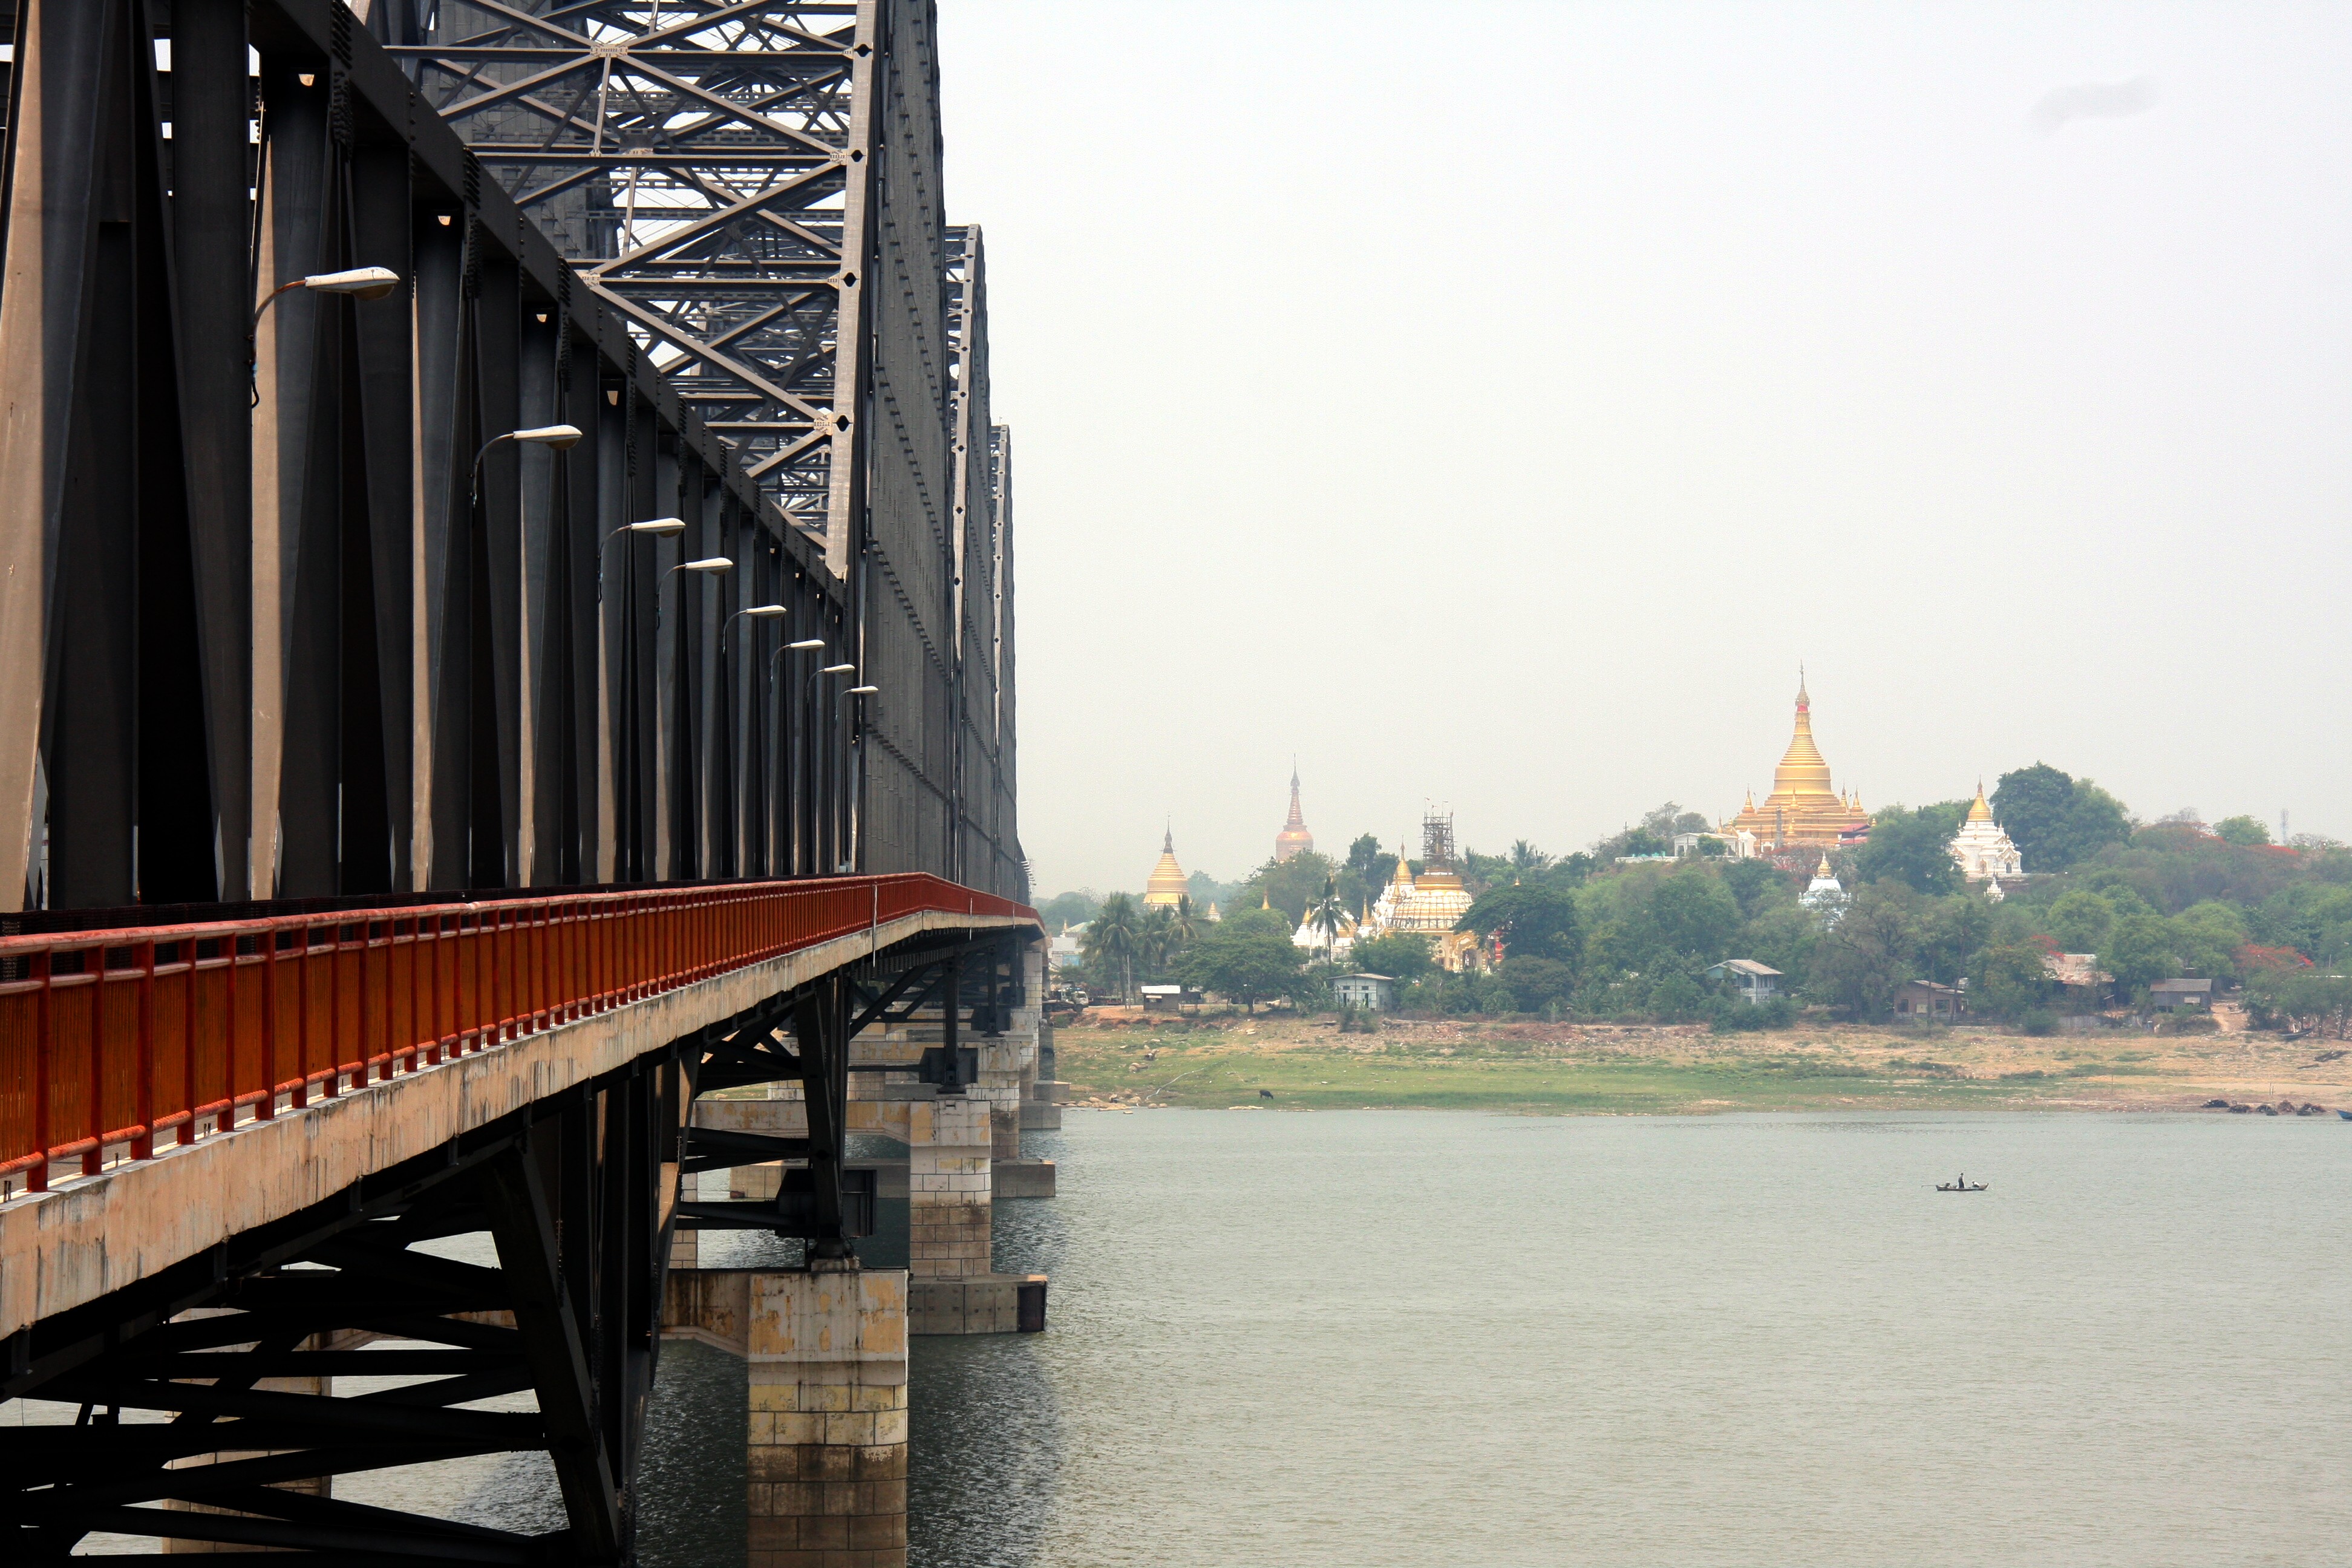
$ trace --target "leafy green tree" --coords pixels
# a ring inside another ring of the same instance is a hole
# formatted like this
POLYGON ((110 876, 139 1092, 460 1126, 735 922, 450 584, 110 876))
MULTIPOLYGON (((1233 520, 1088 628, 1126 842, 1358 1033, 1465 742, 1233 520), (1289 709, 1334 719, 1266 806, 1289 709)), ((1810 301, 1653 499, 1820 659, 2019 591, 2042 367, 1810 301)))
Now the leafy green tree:
POLYGON ((1543 1012, 1549 1004, 1565 1003, 1573 992, 1577 974, 1570 964, 1550 958, 1509 952, 1496 971, 1513 998, 1513 1011, 1530 1013, 1543 1012))
POLYGON ((2173 951, 2185 972, 2201 976, 2226 979, 2237 976, 2236 953, 2249 943, 2250 935, 2242 914, 2231 904, 2210 900, 2192 907, 2168 921, 2168 939, 2173 951))
POLYGON ((1798 889, 1789 874, 1769 861, 1759 859, 1735 860, 1722 867, 1718 874, 1723 885, 1732 893, 1743 917, 1752 920, 1768 908, 1795 904, 1798 889))
POLYGON ((2100 966, 2112 974, 2120 988, 2136 996, 2157 980, 2170 977, 2179 969, 2169 941, 2170 934, 2162 917, 2146 913, 2122 915, 2115 921, 2098 952, 2100 966))
POLYGON ((2260 1026, 2284 1026, 2297 1034, 2325 1033, 2332 1024, 2336 1038, 2345 1038, 2352 1023, 2352 979, 2298 968, 2258 970, 2247 977, 2245 991, 2250 1018, 2260 1026))
POLYGON ((1857 856, 1857 874, 1864 883, 1895 879, 1921 893, 1939 895, 1958 890, 1963 885, 1948 847, 1966 814, 1969 802, 1948 802, 1911 811, 1898 805, 1884 809, 1873 816, 1870 834, 1857 856))
POLYGON ((2085 889, 2074 889, 2060 896, 2050 907, 2043 920, 2044 928, 2065 952, 2099 952, 2116 918, 2116 908, 2108 900, 2085 889))
POLYGON ((1267 929, 1267 922, 1245 918, 1223 922, 1194 945, 1180 963, 1179 974, 1184 983, 1241 1003, 1252 1016, 1258 1002, 1283 996, 1298 982, 1306 958, 1286 931, 1267 929))
POLYGON ((2078 780, 2042 763, 2002 775, 1990 804, 2017 847, 2028 872, 2066 871, 2108 844, 2124 842, 2131 835, 2128 815, 2121 802, 2086 779, 2078 780))
POLYGON ((1970 1008, 1991 1017, 2014 1020, 2029 1011, 2049 1006, 2059 989, 2048 972, 2045 948, 2031 939, 2011 938, 1989 943, 1970 957, 1970 1008))
POLYGON ((1782 990, 1792 993, 1803 987, 1808 980, 1813 957, 1822 937, 1823 924, 1810 911, 1791 903, 1767 909, 1745 923, 1730 944, 1733 956, 1748 958, 1782 972, 1782 990))
POLYGON ((1952 985, 1969 972, 1970 961, 1990 938, 1994 923, 1991 908, 1982 897, 1967 892, 1927 901, 1918 912, 1915 925, 1916 960, 1922 977, 1952 985))
POLYGON ((2269 845, 2272 841, 2268 827, 2258 818, 2242 815, 2226 818, 2213 826, 2213 832, 2225 842, 2233 846, 2246 847, 2269 845))
POLYGON ((1350 951, 1349 961, 1359 973, 1384 974, 1403 984, 1416 983, 1436 969, 1429 940, 1412 932, 1400 932, 1357 943, 1350 951))
POLYGON ((1171 910, 1168 935, 1175 952, 1179 953, 1198 938, 1200 921, 1190 892, 1180 896, 1177 902, 1171 910))
POLYGON ((1090 889, 1080 889, 1057 895, 1039 909, 1039 917, 1049 932, 1057 932, 1066 926, 1082 925, 1091 921, 1101 906, 1101 898, 1090 889))
POLYGON ((1269 860, 1260 866, 1236 893, 1234 903, 1246 910, 1259 908, 1265 904, 1284 914, 1294 930, 1320 893, 1326 882, 1335 877, 1335 868, 1328 858, 1311 850, 1300 852, 1285 861, 1269 860))
POLYGON ((1908 890, 1902 883, 1872 883, 1856 895, 1843 919, 1824 936, 1815 955, 1809 990, 1849 1018, 1875 1021, 1887 1016, 1898 989, 1909 978, 1915 943, 1907 907, 1908 890))
POLYGON ((1575 900, 1571 896, 1550 887, 1517 885, 1496 888, 1479 898, 1454 929, 1486 938, 1501 931, 1507 953, 1573 963, 1581 955, 1582 939, 1575 900))
POLYGON ((1140 953, 1143 936, 1143 917, 1136 900, 1123 891, 1108 897, 1084 935, 1082 949, 1087 960, 1104 979, 1116 974, 1123 1002, 1131 994, 1133 964, 1140 953))
POLYGON ((1990 800, 1996 816, 2017 847, 2024 865, 2032 871, 2053 871, 2066 868, 2054 863, 2054 848, 2074 800, 2073 776, 2039 761, 2031 766, 2002 774, 1990 800))

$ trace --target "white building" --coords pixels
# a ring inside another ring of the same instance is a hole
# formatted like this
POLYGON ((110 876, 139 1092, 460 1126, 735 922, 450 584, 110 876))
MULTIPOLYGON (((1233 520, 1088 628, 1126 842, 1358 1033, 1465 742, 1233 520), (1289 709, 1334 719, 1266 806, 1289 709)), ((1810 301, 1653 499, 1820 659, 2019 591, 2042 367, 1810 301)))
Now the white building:
POLYGON ((2001 894, 2000 879, 2022 876, 2021 858, 2017 847, 1996 821, 1980 784, 1965 822, 1948 847, 1967 882, 1990 882, 1988 894, 1998 901, 2001 894))
POLYGON ((1803 907, 1822 914, 1832 921, 1843 910, 1844 896, 1842 885, 1835 876, 1823 850, 1814 874, 1800 900, 1803 907))

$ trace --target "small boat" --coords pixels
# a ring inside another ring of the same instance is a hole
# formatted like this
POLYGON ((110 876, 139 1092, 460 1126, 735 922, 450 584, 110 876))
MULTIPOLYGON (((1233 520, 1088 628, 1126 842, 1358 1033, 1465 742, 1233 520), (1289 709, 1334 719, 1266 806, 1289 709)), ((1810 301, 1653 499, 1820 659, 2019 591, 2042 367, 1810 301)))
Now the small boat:
POLYGON ((2339 1109, 2336 1113, 2342 1120, 2352 1121, 2352 1110, 2339 1109))
POLYGON ((1987 1190, 1985 1184, 1969 1184, 1963 1176, 1954 1183, 1938 1184, 1935 1190, 1940 1192, 1981 1192, 1987 1190))

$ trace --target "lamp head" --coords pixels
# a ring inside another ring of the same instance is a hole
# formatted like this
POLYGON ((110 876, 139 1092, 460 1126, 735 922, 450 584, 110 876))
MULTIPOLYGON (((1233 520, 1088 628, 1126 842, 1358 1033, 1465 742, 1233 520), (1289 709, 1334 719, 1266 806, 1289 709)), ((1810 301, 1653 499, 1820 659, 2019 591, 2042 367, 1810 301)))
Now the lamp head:
POLYGON ((757 618, 771 618, 785 616, 788 612, 785 605, 771 604, 748 607, 739 613, 743 616, 757 618))
POLYGON ((878 694, 880 689, 877 686, 868 685, 862 685, 848 689, 847 694, 854 695, 868 695, 878 694))
POLYGON ((663 536, 683 533, 687 526, 684 520, 672 517, 638 521, 625 525, 625 531, 635 532, 663 536))
POLYGON ((821 668, 817 673, 824 674, 832 674, 851 672, 856 668, 856 665, 844 663, 821 668))
POLYGON ((303 288, 314 292, 349 295, 361 300, 376 300, 386 296, 400 285, 401 278, 395 271, 381 267, 367 267, 359 268, 306 276, 300 280, 303 288))
POLYGON ((824 646, 823 638, 811 638, 793 642, 785 646, 788 650, 807 650, 820 647, 824 646))
POLYGON ((733 564, 731 559, 723 557, 709 557, 684 563, 682 569, 689 572, 713 574, 722 574, 731 571, 733 564))
POLYGON ((577 444, 583 434, 575 426, 569 425, 553 425, 546 426, 519 429, 510 433, 511 438, 519 443, 543 445, 557 449, 566 449, 577 444))

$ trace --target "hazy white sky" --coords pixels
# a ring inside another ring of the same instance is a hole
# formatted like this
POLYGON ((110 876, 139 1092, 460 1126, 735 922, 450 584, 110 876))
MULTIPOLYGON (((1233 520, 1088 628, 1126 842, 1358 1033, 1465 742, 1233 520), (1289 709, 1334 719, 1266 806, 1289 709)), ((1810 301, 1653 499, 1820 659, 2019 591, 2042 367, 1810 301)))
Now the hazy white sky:
POLYGON ((1040 891, 1141 886, 1169 818, 1185 867, 1233 879, 1270 853, 1295 751, 1320 847, 1370 828, 1392 845, 1430 798, 1452 803, 1465 844, 1575 848, 1668 796, 1717 816, 1769 785, 1803 660, 1825 755, 1869 806, 1947 798, 2036 758, 2100 781, 2148 817, 2188 805, 2352 837, 2352 732, 2343 721, 2352 532, 2352 5, 1194 4, 941 0, 949 216, 984 225, 991 265, 994 402, 1015 433, 1023 835, 1040 891))

